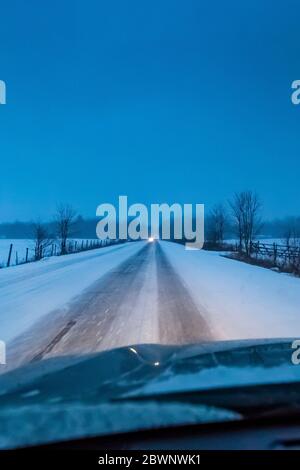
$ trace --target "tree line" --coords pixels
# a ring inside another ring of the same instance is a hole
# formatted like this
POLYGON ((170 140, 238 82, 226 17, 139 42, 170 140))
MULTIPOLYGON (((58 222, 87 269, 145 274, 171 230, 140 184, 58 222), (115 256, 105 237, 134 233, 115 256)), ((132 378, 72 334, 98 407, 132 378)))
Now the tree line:
POLYGON ((243 191, 239 193, 235 193, 232 199, 228 201, 227 207, 223 204, 217 204, 211 210, 207 220, 207 230, 206 234, 208 240, 216 244, 223 244, 226 229, 230 224, 238 241, 239 250, 244 252, 248 257, 250 254, 251 243, 262 228, 262 223, 261 214, 262 204, 258 195, 252 191, 243 191))
POLYGON ((244 252, 246 256, 250 256, 251 246, 254 240, 258 235, 263 233, 282 239, 287 246, 300 246, 300 217, 287 217, 283 219, 279 219, 269 222, 263 222, 262 215, 263 204, 260 198, 256 192, 250 190, 237 193, 225 204, 216 204, 211 210, 206 220, 206 240, 215 244, 222 244, 225 239, 225 234, 231 233, 238 241, 238 246, 239 250, 244 252))

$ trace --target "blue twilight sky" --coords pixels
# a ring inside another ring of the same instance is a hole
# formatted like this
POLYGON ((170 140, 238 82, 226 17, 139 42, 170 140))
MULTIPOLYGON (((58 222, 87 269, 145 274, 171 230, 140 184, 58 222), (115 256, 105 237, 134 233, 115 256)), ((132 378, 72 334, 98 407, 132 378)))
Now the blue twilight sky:
POLYGON ((299 214, 300 186, 300 106, 291 105, 291 81, 300 78, 300 33, 298 0, 219 0, 214 2, 197 0, 79 0, 0 0, 0 78, 7 83, 7 105, 0 107, 0 172, 0 221, 51 216, 58 201, 71 202, 83 215, 94 216, 97 205, 103 202, 116 203, 119 194, 129 195, 129 203, 174 202, 202 202, 208 206, 229 198, 235 190, 254 189, 261 195, 266 217, 299 214))

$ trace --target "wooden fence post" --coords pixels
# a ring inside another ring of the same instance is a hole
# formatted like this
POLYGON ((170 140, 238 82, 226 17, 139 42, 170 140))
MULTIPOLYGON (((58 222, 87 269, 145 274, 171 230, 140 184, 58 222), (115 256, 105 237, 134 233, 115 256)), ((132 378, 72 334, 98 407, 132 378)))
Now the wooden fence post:
POLYGON ((275 242, 273 244, 273 251, 274 265, 276 265, 277 259, 277 246, 275 242))
POLYGON ((11 266, 10 265, 12 252, 13 244, 10 244, 9 252, 8 257, 7 263, 7 267, 11 266))
POLYGON ((25 263, 28 263, 28 254, 29 250, 27 246, 26 251, 25 263))

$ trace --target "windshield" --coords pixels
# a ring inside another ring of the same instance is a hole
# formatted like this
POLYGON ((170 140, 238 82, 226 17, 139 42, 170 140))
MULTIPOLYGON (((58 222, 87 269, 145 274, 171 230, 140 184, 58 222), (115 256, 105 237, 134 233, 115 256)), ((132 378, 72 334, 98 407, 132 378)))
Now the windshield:
POLYGON ((298 128, 300 116, 299 27, 295 13, 297 2, 249 1, 220 1, 212 5, 202 1, 125 2, 71 1, 2 4, 0 100, 1 177, 0 202, 0 418, 0 449, 14 448, 98 435, 103 436, 171 426, 241 421, 298 405, 300 348, 300 268, 299 149, 298 128))

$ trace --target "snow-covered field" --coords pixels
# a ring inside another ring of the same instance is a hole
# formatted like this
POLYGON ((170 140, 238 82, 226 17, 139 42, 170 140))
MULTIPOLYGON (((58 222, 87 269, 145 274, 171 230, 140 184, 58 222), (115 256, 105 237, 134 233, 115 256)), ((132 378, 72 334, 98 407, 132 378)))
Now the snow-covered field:
POLYGON ((13 244, 13 247, 11 259, 11 265, 16 265, 16 255, 18 258, 18 262, 24 262, 26 255, 26 249, 29 248, 29 258, 33 257, 34 251, 34 244, 33 240, 23 239, 0 239, 0 267, 5 266, 7 262, 10 246, 10 244, 13 244))
MULTIPOLYGON (((283 238, 271 238, 259 237, 253 241, 258 241, 262 243, 268 244, 272 244, 275 243, 278 245, 286 245, 286 240, 283 238)), ((234 245, 238 243, 238 240, 236 239, 226 239, 225 242, 229 244, 233 244, 234 245)))
MULTIPOLYGON (((28 247, 28 260, 32 259, 34 256, 34 241, 31 239, 0 239, 0 267, 5 267, 7 262, 10 246, 11 243, 13 246, 10 265, 13 266, 19 263, 19 264, 25 261, 26 254, 26 250, 28 247)), ((285 241, 282 239, 269 239, 263 238, 258 240, 262 241, 261 242, 269 244, 274 243, 281 244, 285 244, 285 241)), ((227 243, 234 244, 238 242, 235 238, 230 240, 226 240, 227 243)), ((83 239, 74 239, 69 241, 71 242, 78 241, 78 247, 83 239)), ((51 248, 49 248, 48 250, 50 255, 51 248)))
MULTIPOLYGON (((29 260, 33 259, 34 255, 34 240, 30 239, 0 239, 0 267, 5 267, 7 263, 10 247, 11 243, 13 246, 10 265, 13 266, 24 262, 26 258, 26 251, 28 247, 28 258, 29 260)), ((83 239, 72 239, 68 242, 73 242, 77 241, 79 246, 83 239)), ((48 247, 48 253, 50 256, 51 247, 48 247)), ((58 244, 57 240, 55 243, 58 244)))

